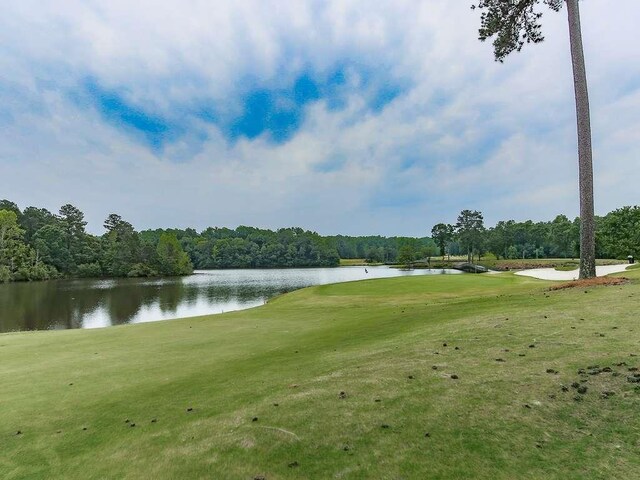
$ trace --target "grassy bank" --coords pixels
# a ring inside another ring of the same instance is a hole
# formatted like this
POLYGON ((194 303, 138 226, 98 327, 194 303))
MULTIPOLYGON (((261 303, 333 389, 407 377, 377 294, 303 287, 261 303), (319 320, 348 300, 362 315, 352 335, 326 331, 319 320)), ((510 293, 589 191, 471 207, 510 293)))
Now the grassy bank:
POLYGON ((0 334, 0 478, 109 478, 330 479, 421 479, 425 478, 526 479, 640 478, 640 396, 638 384, 628 382, 629 368, 639 367, 640 335, 636 306, 640 292, 640 269, 626 274, 633 281, 623 286, 547 291, 550 283, 511 275, 407 277, 314 287, 282 296, 259 308, 224 315, 86 331, 0 334))
POLYGON ((377 263, 367 262, 366 259, 340 259, 340 266, 369 266, 384 265, 381 263, 377 263))

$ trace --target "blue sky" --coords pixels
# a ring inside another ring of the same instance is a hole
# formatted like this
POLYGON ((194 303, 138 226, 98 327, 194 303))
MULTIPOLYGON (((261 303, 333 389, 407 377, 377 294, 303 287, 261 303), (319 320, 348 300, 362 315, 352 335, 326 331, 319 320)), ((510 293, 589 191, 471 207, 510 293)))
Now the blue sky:
MULTIPOLYGON (((0 38, 0 197, 54 211, 67 202, 84 210, 91 230, 98 233, 107 214, 118 213, 139 228, 255 225, 269 228, 300 226, 327 234, 425 235, 436 222, 453 222, 459 211, 466 208, 482 210, 489 225, 503 219, 549 220, 561 212, 573 218, 578 211, 574 107, 565 13, 544 12, 545 42, 510 56, 504 64, 493 62, 491 46, 477 41, 478 13, 470 11, 468 2, 442 0, 365 2, 356 0, 199 2, 62 0, 53 5, 27 0, 3 7, 0 38)), ((634 41, 640 6, 636 0, 619 0, 613 10, 606 0, 581 2, 593 121, 596 210, 600 215, 620 206, 639 203, 635 179, 640 178, 640 54, 634 41)))

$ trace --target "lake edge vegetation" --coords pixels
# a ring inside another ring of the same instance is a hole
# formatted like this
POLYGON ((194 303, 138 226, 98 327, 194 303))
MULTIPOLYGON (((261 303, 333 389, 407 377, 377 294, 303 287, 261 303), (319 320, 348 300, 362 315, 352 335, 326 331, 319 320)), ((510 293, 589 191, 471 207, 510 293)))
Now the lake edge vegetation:
MULTIPOLYGON (((10 200, 0 200, 0 282, 85 277, 148 277, 192 274, 193 269, 324 267, 337 267, 342 259, 364 259, 369 263, 413 265, 416 261, 431 264, 431 258, 466 255, 468 261, 480 261, 489 254, 498 259, 574 258, 580 256, 580 219, 570 220, 563 214, 548 222, 501 220, 493 227, 485 228, 482 213, 474 210, 462 210, 455 224, 438 223, 431 229, 431 238, 333 235, 325 236, 299 228, 281 228, 276 231, 244 226, 233 229, 222 227, 209 227, 200 232, 192 228, 180 229, 160 229, 136 231, 132 225, 117 214, 110 214, 104 222, 105 233, 99 236, 87 233, 83 212, 71 204, 63 205, 56 215, 43 208, 29 207, 22 210, 10 200)), ((629 255, 640 256, 640 206, 625 206, 596 219, 596 252, 599 259, 624 259, 629 255)))

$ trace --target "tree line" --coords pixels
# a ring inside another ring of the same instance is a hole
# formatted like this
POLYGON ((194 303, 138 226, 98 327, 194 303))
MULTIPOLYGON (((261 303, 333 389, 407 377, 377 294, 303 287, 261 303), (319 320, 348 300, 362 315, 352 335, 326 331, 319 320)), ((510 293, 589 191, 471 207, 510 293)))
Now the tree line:
POLYGON ((333 239, 299 228, 283 228, 276 231, 242 226, 235 229, 211 227, 199 233, 192 229, 162 229, 138 231, 118 214, 110 214, 104 221, 105 234, 96 236, 87 232, 83 212, 71 204, 63 205, 57 214, 43 208, 27 207, 22 212, 16 204, 8 200, 0 200, 0 282, 38 280, 75 277, 135 277, 183 275, 192 273, 194 269, 237 268, 309 267, 338 266, 340 258, 333 239))
POLYGON ((244 226, 240 226, 235 229, 223 227, 208 227, 200 233, 191 228, 166 230, 160 229, 143 231, 140 235, 146 241, 154 243, 159 238, 169 232, 176 237, 196 268, 202 269, 250 268, 321 267, 338 266, 340 258, 334 244, 331 240, 316 233, 298 228, 282 228, 275 231, 244 226))
MULTIPOLYGON (((97 237, 87 232, 83 213, 71 204, 63 205, 55 215, 44 208, 28 207, 21 211, 16 204, 7 200, 0 200, 0 282, 75 277, 132 277, 186 275, 196 269, 231 268, 330 267, 339 265, 340 259, 364 259, 370 263, 405 264, 438 256, 465 254, 470 262, 490 252, 498 259, 553 258, 571 258, 580 256, 580 220, 560 215, 548 222, 502 220, 492 227, 485 227, 482 212, 464 209, 453 224, 439 223, 432 228, 431 237, 325 236, 298 228, 282 228, 275 231, 244 226, 235 228, 211 227, 199 232, 191 228, 136 231, 132 225, 117 214, 110 214, 104 221, 105 232, 97 237)), ((625 258, 629 255, 640 256, 640 206, 627 206, 596 218, 596 251, 599 258, 625 258)))
POLYGON ((336 236, 326 237, 334 243, 340 258, 345 259, 363 259, 371 263, 385 263, 389 264, 400 263, 408 263, 416 259, 434 256, 438 253, 432 238, 426 237, 421 238, 403 237, 364 236, 356 237, 338 235, 336 236))
POLYGON ((105 233, 98 237, 85 231, 86 223, 83 212, 69 204, 63 205, 56 215, 43 208, 28 207, 22 212, 16 204, 7 200, 0 200, 0 282, 40 280, 65 277, 99 277, 106 276, 119 277, 164 276, 184 275, 193 272, 192 263, 174 234, 166 232, 149 241, 134 229, 132 225, 116 214, 109 215, 104 223, 105 233))
MULTIPOLYGON (((433 226, 430 234, 438 247, 440 255, 465 255, 470 262, 489 252, 499 259, 556 258, 573 258, 580 257, 580 217, 570 220, 564 215, 558 215, 552 221, 542 222, 535 222, 528 220, 520 223, 513 220, 499 221, 494 227, 485 228, 482 212, 473 210, 463 210, 458 216, 455 224, 439 223, 433 226)), ((601 217, 595 216, 596 232, 596 254, 597 258, 624 259, 629 255, 636 257, 640 256, 640 206, 624 206, 601 217)))
POLYGON ((361 259, 371 263, 382 263, 393 264, 408 256, 413 258, 437 255, 437 250, 433 241, 429 238, 366 236, 356 237, 340 235, 334 236, 323 236, 311 231, 306 231, 301 228, 281 228, 275 231, 244 226, 240 226, 235 229, 220 227, 208 227, 200 233, 191 228, 164 230, 160 229, 143 231, 140 235, 144 240, 153 241, 164 232, 170 232, 176 236, 196 269, 239 268, 337 267, 342 259, 361 259))

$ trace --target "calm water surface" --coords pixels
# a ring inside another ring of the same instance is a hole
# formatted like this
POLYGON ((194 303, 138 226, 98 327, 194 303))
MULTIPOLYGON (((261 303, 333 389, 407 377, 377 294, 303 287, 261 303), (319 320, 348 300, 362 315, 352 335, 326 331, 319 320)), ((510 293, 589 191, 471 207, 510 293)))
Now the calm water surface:
POLYGON ((155 279, 74 280, 5 284, 0 285, 0 332, 79 328, 95 328, 123 324, 145 322, 218 313, 249 308, 261 305, 276 295, 308 286, 365 279, 415 275, 461 273, 454 270, 419 270, 405 271, 384 267, 367 267, 368 273, 361 267, 342 267, 338 268, 219 270, 203 270, 186 277, 155 279))

